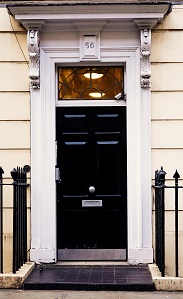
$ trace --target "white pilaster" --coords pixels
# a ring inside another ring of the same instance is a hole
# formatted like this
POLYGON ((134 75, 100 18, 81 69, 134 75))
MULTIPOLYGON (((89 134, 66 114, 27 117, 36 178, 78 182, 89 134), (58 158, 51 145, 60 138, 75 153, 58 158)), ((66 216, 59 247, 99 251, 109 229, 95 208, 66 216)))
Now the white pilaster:
MULTIPOLYGON (((143 183, 142 188, 143 210, 142 211, 143 225, 142 229, 143 235, 143 247, 148 248, 152 248, 152 207, 151 184, 151 89, 150 91, 151 83, 151 64, 150 60, 151 52, 151 28, 147 27, 145 28, 141 28, 141 90, 142 112, 142 179, 143 183)), ((152 260, 153 262, 153 255, 152 260)))
POLYGON ((50 80, 50 76, 42 76, 46 66, 46 71, 49 75, 51 71, 51 61, 43 55, 40 70, 41 77, 42 79, 40 83, 40 90, 32 89, 31 94, 31 135, 32 139, 31 146, 32 176, 31 208, 31 246, 30 257, 32 261, 38 262, 52 263, 56 261, 56 199, 55 176, 55 105, 54 98, 51 97, 50 91, 52 85, 54 88, 54 83, 50 80))
POLYGON ((48 263, 56 262, 56 217, 55 194, 55 153, 53 145, 54 141, 51 130, 54 132, 55 117, 54 104, 53 100, 50 108, 50 102, 45 95, 48 91, 44 88, 50 84, 50 80, 46 82, 46 85, 40 86, 40 44, 39 37, 41 28, 45 21, 38 21, 33 27, 32 22, 26 22, 25 26, 28 30, 27 37, 28 49, 30 65, 30 70, 29 74, 30 82, 31 108, 31 242, 30 259, 38 263, 41 261, 48 263))

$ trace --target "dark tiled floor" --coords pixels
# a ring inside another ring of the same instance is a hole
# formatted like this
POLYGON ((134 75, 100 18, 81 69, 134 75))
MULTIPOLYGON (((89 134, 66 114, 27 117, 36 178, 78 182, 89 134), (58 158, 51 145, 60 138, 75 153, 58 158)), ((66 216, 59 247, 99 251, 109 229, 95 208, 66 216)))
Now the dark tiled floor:
POLYGON ((24 289, 29 290, 109 290, 140 291, 153 291, 155 290, 150 273, 147 266, 122 266, 64 266, 58 267, 56 265, 52 266, 44 266, 42 273, 37 265, 36 267, 24 283, 24 289))

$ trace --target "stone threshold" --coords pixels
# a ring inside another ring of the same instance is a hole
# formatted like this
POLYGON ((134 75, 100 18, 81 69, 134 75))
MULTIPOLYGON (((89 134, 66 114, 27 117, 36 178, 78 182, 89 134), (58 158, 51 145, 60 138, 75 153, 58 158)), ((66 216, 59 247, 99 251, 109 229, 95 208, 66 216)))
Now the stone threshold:
POLYGON ((130 264, 129 263, 125 261, 57 261, 57 263, 55 264, 47 264, 48 267, 50 265, 51 267, 56 266, 54 267, 69 266, 87 266, 118 266, 122 265, 126 266, 130 264))
POLYGON ((157 291, 183 291, 183 278, 179 277, 162 277, 158 267, 156 264, 148 264, 149 268, 154 284, 157 291))
POLYGON ((21 288, 25 280, 29 275, 32 271, 35 266, 35 263, 33 262, 28 262, 24 264, 15 274, 11 273, 0 274, 0 289, 6 289, 11 288, 16 289, 21 288))
POLYGON ((30 275, 25 281, 23 285, 23 290, 69 290, 76 291, 80 290, 85 291, 102 291, 106 290, 111 291, 155 291, 155 289, 150 272, 147 265, 93 265, 93 262, 92 265, 60 265, 56 264, 54 265, 50 265, 44 264, 42 271, 41 272, 38 264, 37 268, 36 266, 30 275))
MULTIPOLYGON (((0 289, 9 289, 7 288, 17 289, 21 288, 24 282, 30 274, 35 267, 35 263, 33 262, 28 262, 22 266, 15 274, 11 273, 0 274, 0 289)), ((154 284, 154 285, 157 291, 183 291, 183 278, 179 277, 162 277, 160 272, 159 269, 156 264, 150 264, 148 265, 154 284)), ((61 262, 59 266, 66 266, 62 263, 61 262)))

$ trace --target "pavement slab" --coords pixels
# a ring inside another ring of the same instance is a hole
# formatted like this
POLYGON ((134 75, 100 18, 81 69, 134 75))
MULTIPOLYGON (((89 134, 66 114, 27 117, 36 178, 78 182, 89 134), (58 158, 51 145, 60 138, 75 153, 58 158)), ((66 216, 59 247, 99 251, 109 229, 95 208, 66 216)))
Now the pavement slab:
POLYGON ((183 292, 127 292, 123 292, 115 291, 117 292, 105 291, 99 291, 95 292, 91 291, 85 292, 87 291, 40 291, 36 290, 32 291, 24 290, 11 290, 5 289, 7 290, 0 290, 0 299, 182 299, 183 297, 183 292))

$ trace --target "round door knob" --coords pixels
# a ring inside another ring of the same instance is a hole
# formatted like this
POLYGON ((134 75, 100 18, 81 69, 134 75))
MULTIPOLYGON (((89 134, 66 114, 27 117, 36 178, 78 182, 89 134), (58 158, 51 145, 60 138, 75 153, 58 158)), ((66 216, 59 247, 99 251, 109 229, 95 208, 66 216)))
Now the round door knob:
POLYGON ((90 186, 89 188, 89 192, 92 193, 96 192, 95 191, 95 187, 94 186, 90 186))

